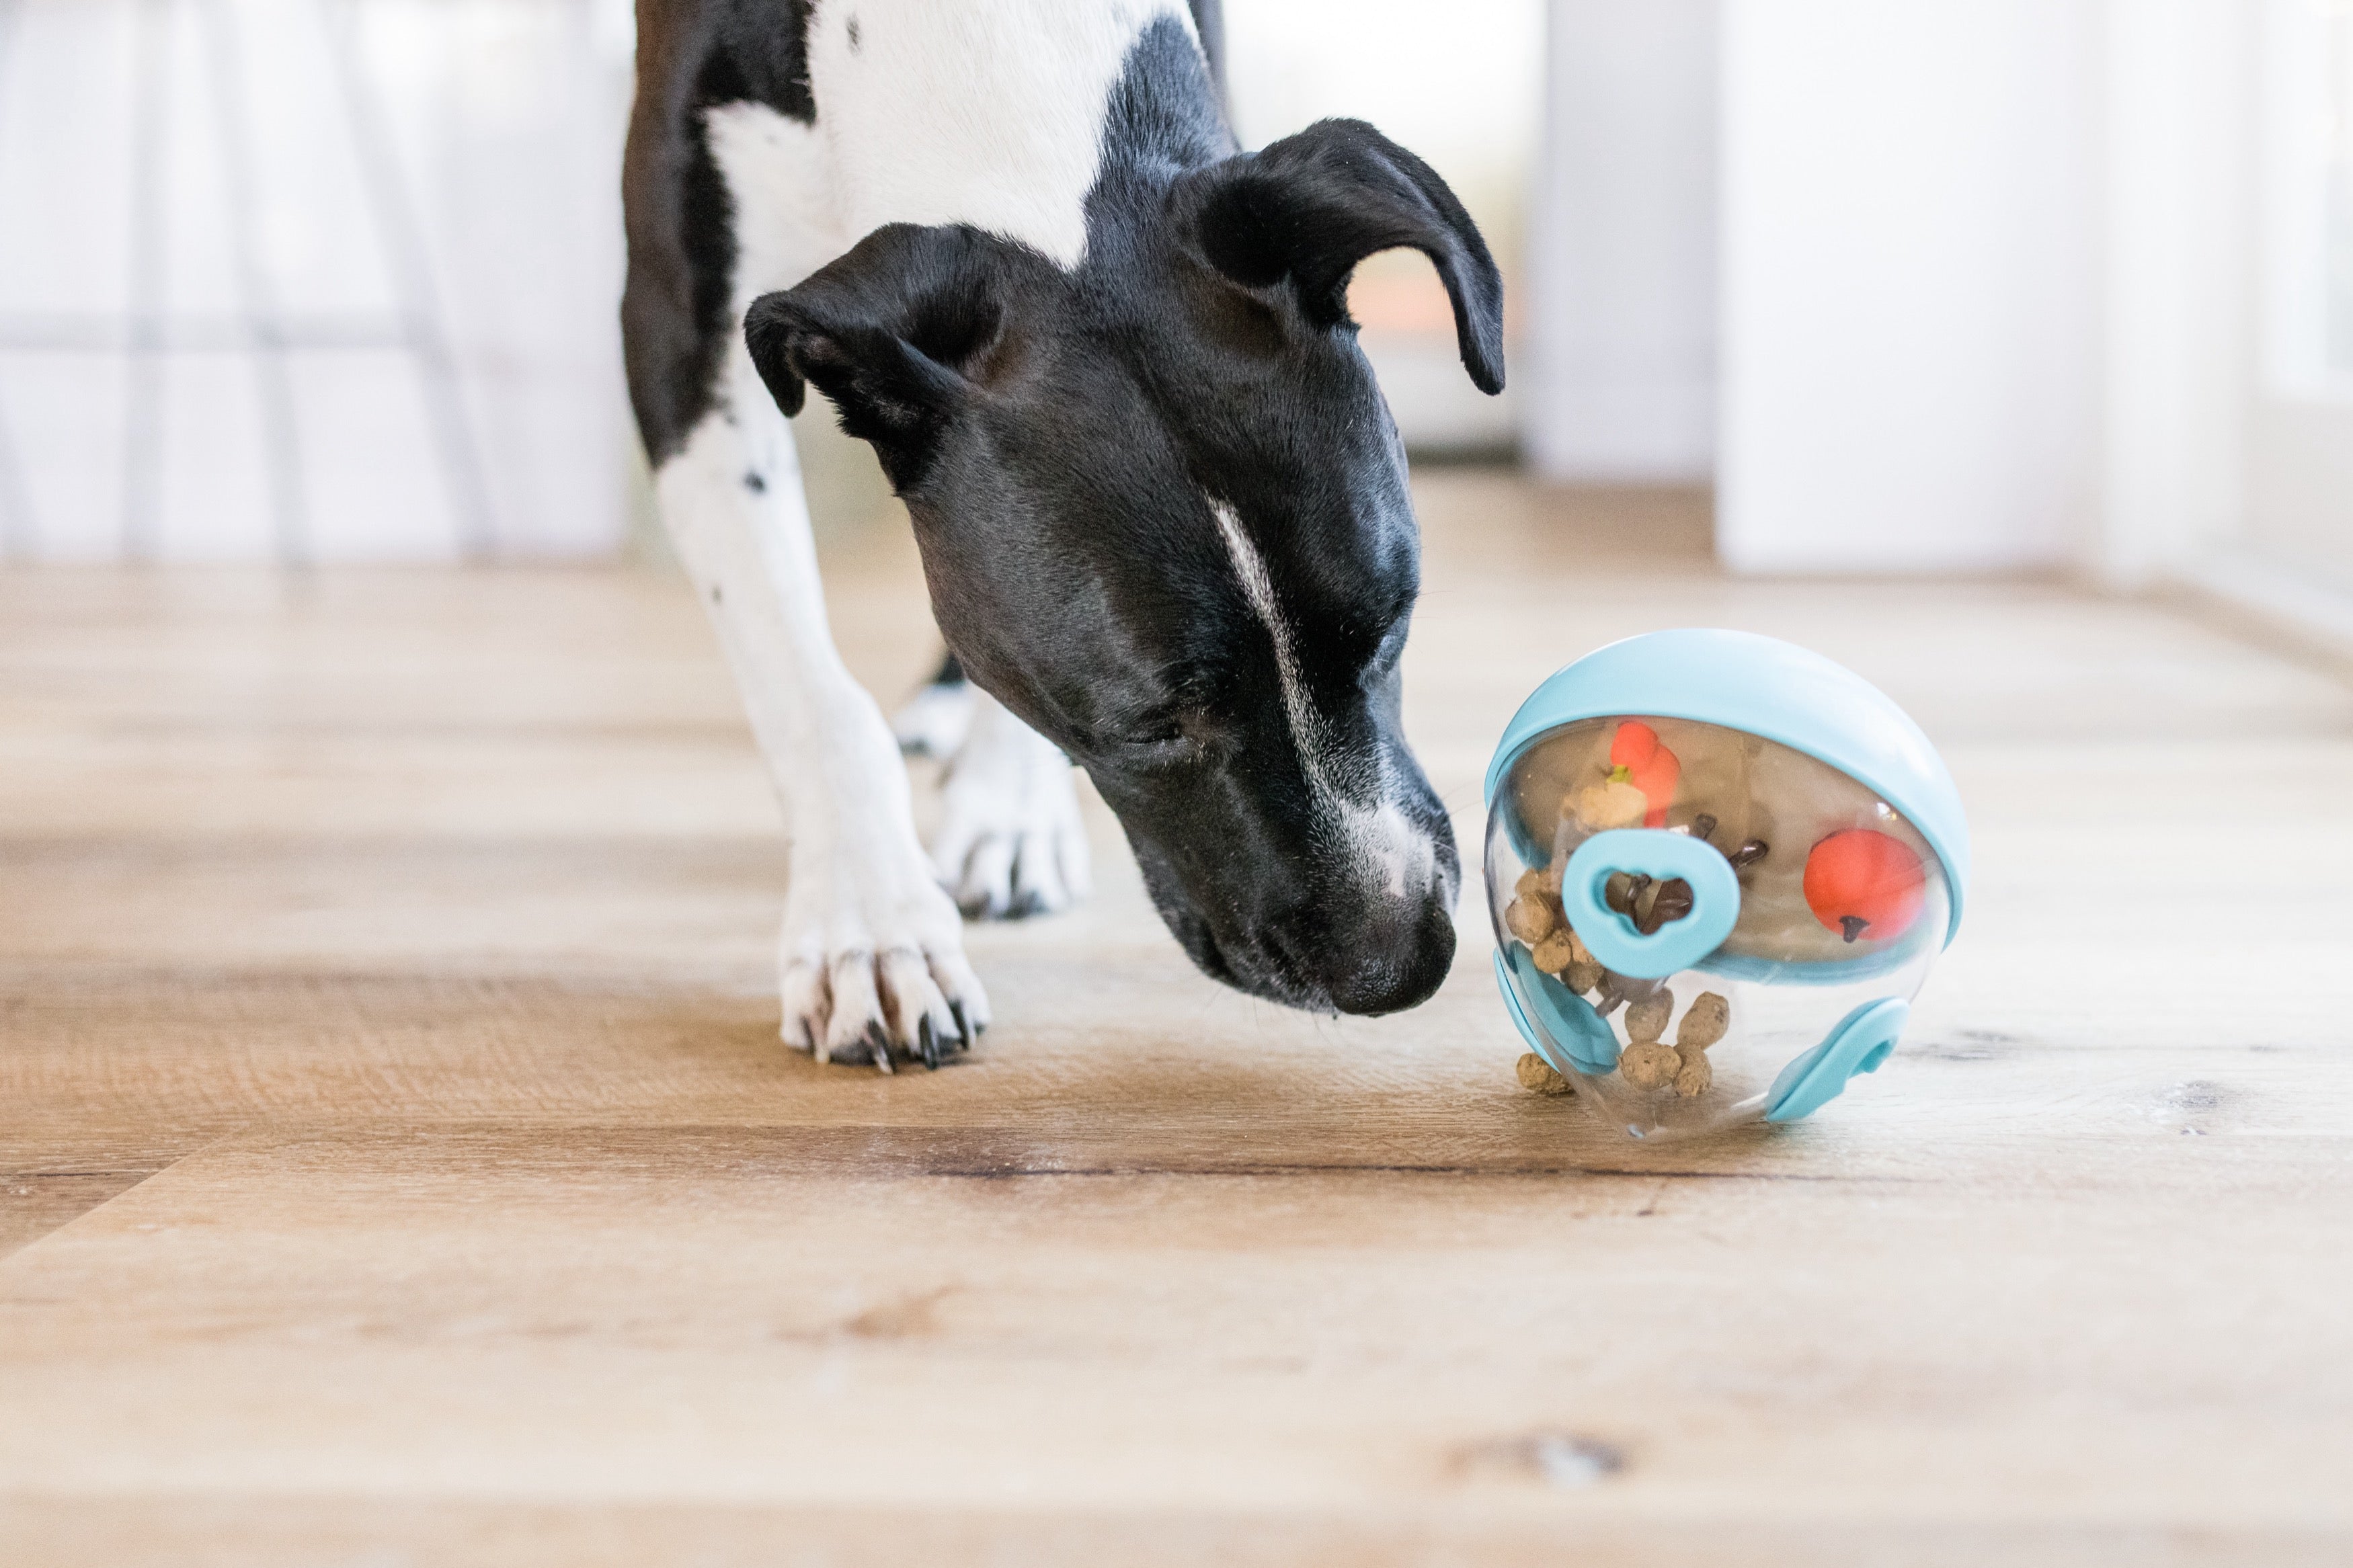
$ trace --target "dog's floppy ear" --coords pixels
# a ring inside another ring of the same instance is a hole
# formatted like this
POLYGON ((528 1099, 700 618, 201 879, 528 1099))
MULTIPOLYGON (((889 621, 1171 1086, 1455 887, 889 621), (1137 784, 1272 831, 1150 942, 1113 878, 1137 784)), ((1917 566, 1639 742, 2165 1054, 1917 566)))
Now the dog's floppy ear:
POLYGON ((1207 259, 1225 276, 1251 288, 1265 288, 1289 279, 1309 320, 1327 328, 1345 320, 1345 287, 1356 263, 1376 253, 1400 247, 1419 249, 1433 262, 1451 299, 1461 359, 1474 384, 1491 395, 1504 383, 1501 279, 1486 244, 1458 198, 1430 166, 1363 121, 1335 118, 1203 171, 1188 179, 1198 239, 1207 259))
POLYGON ((781 410, 790 416, 802 409, 807 385, 813 384, 835 404, 842 429, 872 444, 895 488, 902 491, 921 478, 941 427, 974 389, 968 375, 998 340, 1004 321, 1000 242, 966 226, 886 225, 791 290, 762 295, 746 310, 744 330, 753 362, 781 410))

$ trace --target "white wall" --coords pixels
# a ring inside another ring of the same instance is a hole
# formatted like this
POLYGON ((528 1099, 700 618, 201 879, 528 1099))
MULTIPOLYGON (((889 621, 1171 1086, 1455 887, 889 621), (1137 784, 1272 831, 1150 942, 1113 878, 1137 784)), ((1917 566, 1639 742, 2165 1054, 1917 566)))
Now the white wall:
POLYGON ((1759 572, 1889 572, 2007 569, 2062 562, 2077 548, 2096 495, 2099 17, 2092 0, 1725 0, 1722 37, 1722 419, 1718 477, 1719 551, 1735 569, 1759 572))
POLYGON ((2262 238, 2257 279, 2257 353, 2246 439, 2242 548, 2277 569, 2318 582, 2338 599, 2341 616, 2353 616, 2353 6, 2299 0, 2266 0, 2257 27, 2241 26, 2261 60, 2254 90, 2262 121, 2256 130, 2262 238))
POLYGON ((2097 578, 2121 589, 2181 582, 2240 603, 2276 627, 2297 627, 2338 649, 2353 648, 2353 365, 2336 369, 2327 291, 2330 269, 2331 153, 2353 178, 2353 17, 2298 0, 2109 0, 2105 495, 2084 562, 2097 578))
POLYGON ((2250 376, 2253 207, 2249 175, 2251 9, 2241 0, 2106 0, 2105 105, 2102 503, 2085 535, 2083 561, 2098 581, 2129 590, 2181 574, 2198 555, 2235 534, 2242 523, 2245 480, 2244 416, 2250 376))
POLYGON ((419 560, 607 554, 621 542, 628 446, 614 309, 620 276, 617 176, 628 42, 577 0, 12 0, 0 48, 0 560, 419 560), (428 341, 447 349, 448 374, 437 375, 428 341))
POLYGON ((1527 282, 1531 321, 1522 365, 1524 450, 1537 473, 1559 480, 1704 482, 1713 472, 1716 415, 1716 0, 1551 0, 1548 47, 1549 82, 1543 154, 1532 202, 1527 282))
POLYGON ((1695 91, 1713 5, 1554 0, 1547 164, 1539 188, 1531 452, 1546 473, 1567 479, 1678 477, 1668 445, 1704 472, 1705 444, 1688 440, 1692 404, 1658 389, 1696 384, 1709 313, 1689 297, 1712 261, 1721 275, 1719 547, 1730 565, 1756 572, 1902 572, 2074 566, 2119 589, 2187 583, 2353 649, 2353 242, 2334 219, 2353 189, 2353 10, 2312 0, 1721 0, 1714 89, 1695 91), (1691 140, 1711 123, 1720 134, 1720 243, 1710 250, 1709 172, 1691 140))
MULTIPOLYGON (((1543 0, 1452 0, 1438 16, 1427 0, 1230 0, 1224 5, 1229 100, 1237 132, 1246 146, 1258 146, 1328 115, 1363 118, 1425 159, 1445 177, 1483 229, 1505 272, 1507 310, 1516 317, 1522 215, 1537 135, 1543 81, 1543 0)), ((1512 344, 1509 386, 1501 398, 1480 394, 1461 369, 1448 303, 1427 262, 1416 256, 1378 258, 1359 271, 1350 297, 1362 338, 1406 442, 1418 451, 1500 449, 1511 444, 1523 375, 1519 344, 1512 344)))

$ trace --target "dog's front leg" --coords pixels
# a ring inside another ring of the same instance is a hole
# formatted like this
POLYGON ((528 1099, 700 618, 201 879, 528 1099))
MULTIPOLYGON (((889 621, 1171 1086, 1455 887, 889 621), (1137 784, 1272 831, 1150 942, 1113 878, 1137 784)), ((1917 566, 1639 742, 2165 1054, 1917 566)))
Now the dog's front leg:
POLYGON ((732 354, 723 399, 655 478, 664 525, 720 636, 781 800, 791 842, 790 878, 780 949, 784 1039, 824 1060, 869 1059, 889 1071, 892 1047, 928 1061, 970 1039, 989 1019, 986 996, 963 955, 957 908, 938 885, 913 828, 908 783, 893 738, 872 698, 848 673, 829 636, 793 436, 739 345, 732 354))
POLYGON ((934 870, 967 915, 993 920, 1059 912, 1090 893, 1090 858, 1072 767, 1064 754, 983 690, 965 685, 967 711, 943 784, 941 821, 933 844, 934 870))

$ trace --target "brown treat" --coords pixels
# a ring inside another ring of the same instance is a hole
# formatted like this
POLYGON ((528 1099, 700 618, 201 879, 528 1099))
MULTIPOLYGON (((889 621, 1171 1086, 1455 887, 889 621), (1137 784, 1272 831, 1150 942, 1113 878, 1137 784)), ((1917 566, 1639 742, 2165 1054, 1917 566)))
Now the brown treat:
POLYGON ((1662 881, 1641 874, 1613 872, 1604 884, 1603 902, 1612 911, 1629 916, 1640 934, 1653 935, 1664 923, 1687 917, 1694 907, 1693 892, 1687 881, 1678 879, 1662 881))
POLYGON ((1630 1038, 1638 1043, 1655 1043, 1659 1041, 1672 1013, 1673 996, 1671 991, 1662 987, 1651 994, 1629 1005, 1624 1023, 1630 1038))
POLYGON ((1559 976, 1574 963, 1574 944, 1566 931, 1556 930, 1534 946, 1531 959, 1536 968, 1545 973, 1559 976))
POLYGON ((1519 896, 1554 903, 1557 902, 1561 882, 1561 871, 1556 868, 1531 868, 1523 872, 1516 884, 1515 890, 1519 896))
POLYGON ((1688 917, 1694 907, 1694 897, 1688 882, 1682 879, 1672 879, 1658 886, 1647 914, 1636 923, 1643 935, 1651 934, 1662 924, 1688 917))
POLYGON ((1571 945, 1573 961, 1580 964, 1592 963, 1598 966, 1598 963, 1578 935, 1572 929, 1563 926, 1571 945))
POLYGON ((1681 1065, 1672 1080, 1674 1089, 1678 1096, 1686 1099, 1695 1098, 1705 1091, 1712 1084, 1712 1067, 1704 1052, 1697 1047, 1680 1051, 1681 1065))
POLYGON ((1637 896, 1650 884, 1651 879, 1624 871, 1611 872, 1604 884, 1603 899, 1606 907, 1612 911, 1631 916, 1635 911, 1637 896))
POLYGON ((1706 1049, 1723 1038, 1728 1026, 1729 1010, 1727 1000, 1722 994, 1704 993, 1692 1003, 1678 1028, 1675 1042, 1678 1048, 1686 1052, 1706 1049))
POLYGON ((1504 922, 1511 933, 1532 946, 1540 942, 1554 929, 1556 921, 1550 908, 1540 900, 1522 897, 1514 899, 1506 910, 1504 922))
POLYGON ((1519 1058, 1515 1069, 1518 1081, 1524 1089, 1535 1093, 1549 1095, 1565 1095, 1573 1092, 1573 1084, 1533 1051, 1519 1058))
POLYGON ((1618 1065, 1621 1076, 1630 1086, 1641 1089, 1653 1089, 1664 1087, 1673 1080, 1681 1068, 1681 1058, 1672 1048, 1653 1040, 1631 1044, 1620 1055, 1618 1065))
POLYGON ((1564 982, 1572 992, 1581 995, 1593 990, 1601 984, 1605 972, 1599 963, 1588 960, 1581 962, 1572 961, 1561 976, 1564 982))

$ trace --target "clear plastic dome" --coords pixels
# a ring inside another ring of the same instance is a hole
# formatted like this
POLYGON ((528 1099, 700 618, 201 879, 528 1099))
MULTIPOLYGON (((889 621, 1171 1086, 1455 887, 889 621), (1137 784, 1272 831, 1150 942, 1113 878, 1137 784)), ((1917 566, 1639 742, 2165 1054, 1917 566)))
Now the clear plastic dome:
POLYGON ((1810 1093, 1826 1100, 1851 1071, 1875 1069, 1953 924, 1953 901, 1944 864, 1926 836, 1871 787, 1807 753, 1742 730, 1674 718, 1630 714, 1577 720, 1546 731, 1517 751, 1493 791, 1484 866, 1502 980, 1537 1051, 1613 1122, 1641 1139, 1703 1132, 1780 1113, 1810 1093), (1810 1091, 1804 1078, 1835 1068, 1835 1081, 1810 1091), (1852 1049, 1832 1064, 1821 1058, 1842 1042, 1852 1049))

